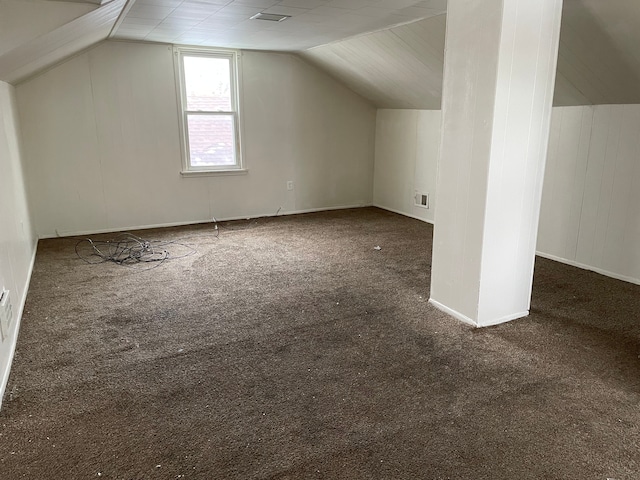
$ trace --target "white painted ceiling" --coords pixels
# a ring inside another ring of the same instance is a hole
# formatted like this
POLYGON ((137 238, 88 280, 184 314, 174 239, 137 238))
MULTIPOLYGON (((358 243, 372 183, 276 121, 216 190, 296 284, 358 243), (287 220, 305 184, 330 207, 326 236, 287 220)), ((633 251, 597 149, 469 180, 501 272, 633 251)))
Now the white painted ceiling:
POLYGON ((114 38, 144 40, 157 42, 282 51, 298 51, 349 37, 440 14, 446 11, 446 0, 136 0, 113 35, 114 38), (287 15, 291 17, 281 22, 273 22, 249 19, 260 12, 287 15))
MULTIPOLYGON (((58 62, 106 38, 152 41, 156 42, 295 52, 325 70, 379 107, 394 108, 440 108, 446 17, 446 0, 0 0, 0 80, 17 83, 58 62), (292 17, 279 23, 248 19, 258 12, 286 14, 292 17)), ((640 0, 564 0, 564 5, 555 100, 555 105, 573 105, 640 102, 640 0)))
POLYGON ((53 30, 94 10, 98 6, 79 3, 63 3, 47 1, 47 2, 24 0, 0 0, 0 56, 15 48, 53 30))
MULTIPOLYGON (((326 71, 381 108, 440 109, 446 16, 441 15, 383 31, 375 32, 306 50, 300 55, 326 71)), ((554 105, 561 106, 599 104, 640 104, 640 0, 564 0, 554 105)))
POLYGON ((301 56, 336 78, 380 108, 429 109, 440 109, 442 91, 446 18, 445 14, 384 30, 359 36, 300 52, 301 56))
POLYGON ((98 6, 104 4, 109 3, 110 0, 46 0, 44 1, 57 2, 79 3, 98 5, 98 6))
POLYGON ((126 0, 70 0, 62 1, 40 0, 0 0, 0 80, 12 83, 16 83, 94 44, 107 38, 126 3, 126 0))

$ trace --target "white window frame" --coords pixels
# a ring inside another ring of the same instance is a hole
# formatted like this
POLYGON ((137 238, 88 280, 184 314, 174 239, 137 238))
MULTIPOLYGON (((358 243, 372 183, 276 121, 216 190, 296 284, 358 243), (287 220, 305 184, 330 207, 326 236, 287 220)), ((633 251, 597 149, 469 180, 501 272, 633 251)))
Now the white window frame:
POLYGON ((217 175, 233 175, 244 174, 248 172, 243 163, 242 134, 242 122, 240 104, 240 86, 241 71, 240 52, 236 50, 195 47, 174 46, 174 63, 177 87, 182 161, 181 175, 186 176, 217 175), (191 57, 206 57, 230 59, 231 83, 231 105, 232 111, 226 112, 207 111, 203 112, 194 112, 187 110, 184 64, 184 56, 191 57), (209 114, 232 115, 234 122, 236 163, 232 165, 212 166, 192 166, 190 160, 188 125, 187 116, 194 113, 199 114, 209 114))

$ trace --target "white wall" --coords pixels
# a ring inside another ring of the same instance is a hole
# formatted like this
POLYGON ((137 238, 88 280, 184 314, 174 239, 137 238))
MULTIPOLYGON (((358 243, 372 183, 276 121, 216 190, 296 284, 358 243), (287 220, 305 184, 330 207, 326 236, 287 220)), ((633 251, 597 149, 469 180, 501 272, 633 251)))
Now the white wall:
MULTIPOLYGON (((640 105, 603 105, 575 107, 554 107, 553 112, 541 207, 537 246, 539 255, 636 283, 640 283, 640 157, 640 105)), ((379 110, 377 121, 374 205, 432 222, 435 203, 435 174, 437 169, 440 111, 379 110), (419 178, 430 179, 424 184, 431 194, 432 210, 425 211, 413 206, 413 193, 419 178)))
POLYGON ((591 107, 563 107, 555 109, 546 170, 538 242, 538 254, 640 284, 640 105, 602 105, 591 107))
POLYGON ((21 163, 20 134, 15 99, 14 87, 0 81, 0 285, 9 291, 14 314, 8 330, 1 333, 0 352, 0 404, 6 386, 18 332, 18 327, 23 307, 35 254, 36 244, 32 230, 26 196, 21 163))
POLYGON ((376 141, 374 179, 374 205, 385 209, 433 223, 436 192, 437 164, 439 156, 441 116, 441 110, 378 110, 376 126, 376 141), (416 206, 414 200, 416 191, 430 194, 430 209, 416 206))
POLYGON ((242 52, 242 67, 245 161, 248 175, 187 178, 181 176, 178 117, 172 54, 170 46, 120 42, 106 42, 16 87, 23 131, 29 190, 37 233, 41 237, 203 221, 275 214, 280 207, 281 213, 372 204, 375 110, 368 102, 297 57, 286 54, 242 52), (292 179, 295 189, 287 192, 286 183, 292 179))

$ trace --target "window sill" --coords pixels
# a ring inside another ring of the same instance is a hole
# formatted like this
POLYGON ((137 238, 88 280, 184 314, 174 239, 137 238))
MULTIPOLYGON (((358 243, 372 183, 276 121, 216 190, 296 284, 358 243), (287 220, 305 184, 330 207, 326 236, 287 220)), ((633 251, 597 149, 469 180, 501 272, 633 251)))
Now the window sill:
POLYGON ((249 170, 247 169, 234 169, 230 170, 197 170, 181 171, 181 176, 186 177, 216 176, 227 176, 246 175, 249 170))

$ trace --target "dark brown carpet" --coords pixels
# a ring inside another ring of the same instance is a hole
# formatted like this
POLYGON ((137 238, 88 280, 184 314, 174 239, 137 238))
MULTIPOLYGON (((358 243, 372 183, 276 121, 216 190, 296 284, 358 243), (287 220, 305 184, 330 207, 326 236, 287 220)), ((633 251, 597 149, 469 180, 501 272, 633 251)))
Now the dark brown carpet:
POLYGON ((372 208, 225 224, 218 239, 210 225, 139 232, 147 238, 182 239, 196 247, 199 253, 142 273, 112 264, 86 265, 74 255, 75 238, 40 241, 15 360, 0 419, 0 479, 465 479, 640 479, 640 287, 542 259, 537 260, 531 317, 481 331, 464 326, 428 305, 432 227, 424 223, 372 208))

